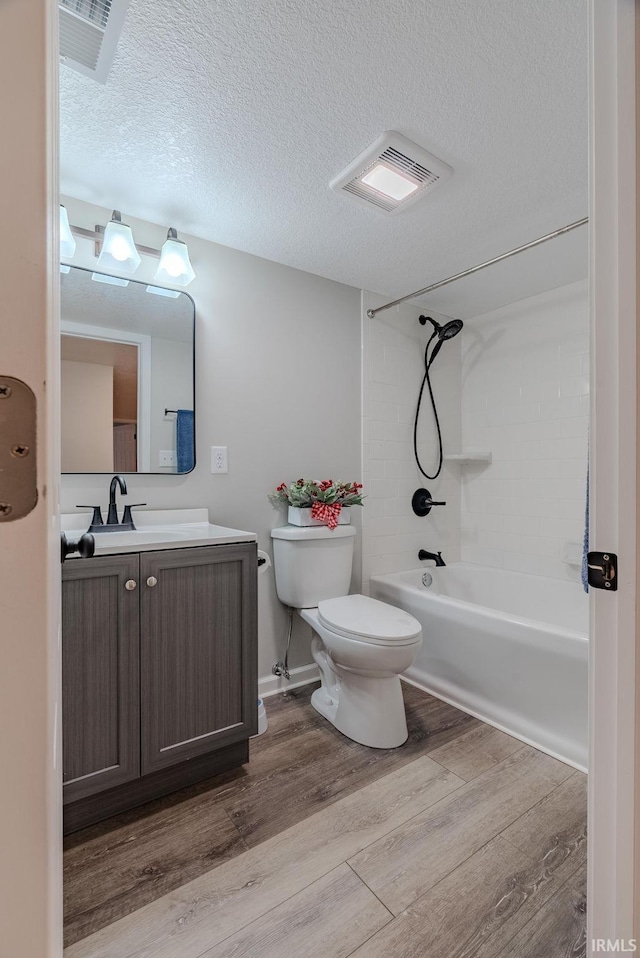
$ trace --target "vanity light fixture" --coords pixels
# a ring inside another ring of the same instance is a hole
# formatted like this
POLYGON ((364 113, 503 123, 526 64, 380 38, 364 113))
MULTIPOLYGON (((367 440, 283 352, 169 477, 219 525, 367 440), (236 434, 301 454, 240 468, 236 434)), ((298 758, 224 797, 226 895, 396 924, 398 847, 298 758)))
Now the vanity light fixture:
MULTIPOLYGON (((60 206, 61 255, 67 258, 73 257, 76 247, 75 237, 92 240, 95 244, 95 254, 98 268, 103 269, 108 273, 112 271, 130 273, 136 272, 142 261, 140 254, 161 260, 153 280, 175 286, 187 286, 196 276, 191 264, 187 244, 178 238, 175 228, 169 228, 162 250, 136 244, 130 227, 122 222, 121 213, 114 209, 111 220, 105 228, 97 224, 93 230, 70 224, 65 208, 60 206)), ((173 298, 180 296, 179 291, 163 289, 150 285, 146 291, 173 298)), ((99 282, 110 282, 102 274, 94 273, 92 278, 99 282)), ((112 278, 112 285, 127 285, 128 280, 117 282, 112 278)))
POLYGON ((60 205, 60 255, 65 258, 72 258, 76 250, 76 242, 71 230, 67 211, 64 205, 60 205))
POLYGON ((135 272, 141 263, 141 258, 134 242, 131 228, 122 222, 121 215, 118 210, 114 210, 111 221, 106 226, 102 240, 102 246, 98 260, 98 267, 109 270, 114 269, 125 272, 135 272))
POLYGON ((187 244, 177 238, 177 231, 173 228, 169 228, 167 238, 161 250, 159 266, 154 278, 158 282, 167 282, 173 285, 187 286, 196 276, 190 261, 187 244))

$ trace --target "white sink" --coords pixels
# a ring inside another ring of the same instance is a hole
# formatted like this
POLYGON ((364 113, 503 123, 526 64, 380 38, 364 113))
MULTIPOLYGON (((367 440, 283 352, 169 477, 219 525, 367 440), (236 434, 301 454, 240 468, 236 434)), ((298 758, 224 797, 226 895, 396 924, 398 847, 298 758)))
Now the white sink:
MULTIPOLYGON (((256 541, 256 534, 209 523, 207 509, 182 509, 184 510, 138 511, 133 515, 138 529, 126 531, 94 533, 96 556, 223 544, 227 543, 256 541)), ((61 526, 68 539, 76 539, 86 532, 91 518, 91 513, 73 513, 61 516, 61 526)), ((68 558, 77 558, 76 553, 68 558)))

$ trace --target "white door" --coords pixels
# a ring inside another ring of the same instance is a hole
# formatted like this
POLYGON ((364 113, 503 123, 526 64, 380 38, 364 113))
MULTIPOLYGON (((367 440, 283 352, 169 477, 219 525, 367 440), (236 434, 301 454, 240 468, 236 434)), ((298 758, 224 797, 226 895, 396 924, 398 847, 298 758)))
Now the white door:
MULTIPOLYGON (((57 170, 55 161, 57 136, 57 48, 55 15, 57 4, 44 0, 1 0, 0 15, 0 377, 23 381, 34 392, 37 406, 37 441, 26 451, 26 459, 37 462, 37 505, 24 518, 14 518, 22 510, 19 501, 9 502, 13 513, 0 510, 0 575, 0 955, 4 958, 53 958, 61 955, 61 885, 59 651, 58 639, 60 558, 57 524, 58 488, 57 421, 58 368, 57 293, 57 170)), ((7 436, 16 411, 17 388, 8 396, 6 387, 0 391, 0 444, 0 503, 19 497, 7 478, 13 461, 25 460, 25 449, 18 450, 18 457, 7 454, 7 436)))
POLYGON ((592 97, 590 226, 591 230, 592 391, 591 428, 591 549, 616 553, 619 561, 618 592, 592 591, 591 595, 590 726, 588 955, 604 950, 594 939, 618 940, 618 951, 631 950, 630 938, 640 937, 636 916, 638 889, 634 889, 634 848, 638 842, 634 813, 636 673, 636 464, 637 442, 636 397, 636 201, 635 0, 592 0, 592 97))

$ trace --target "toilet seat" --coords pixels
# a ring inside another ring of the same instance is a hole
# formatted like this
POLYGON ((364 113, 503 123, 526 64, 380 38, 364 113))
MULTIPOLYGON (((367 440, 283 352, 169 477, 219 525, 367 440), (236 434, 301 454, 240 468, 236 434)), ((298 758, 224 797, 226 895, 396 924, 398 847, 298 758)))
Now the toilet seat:
POLYGON ((331 631, 339 635, 372 645, 385 646, 412 644, 421 637, 421 624, 412 616, 403 610, 367 596, 357 594, 323 600, 318 605, 318 621, 331 631))

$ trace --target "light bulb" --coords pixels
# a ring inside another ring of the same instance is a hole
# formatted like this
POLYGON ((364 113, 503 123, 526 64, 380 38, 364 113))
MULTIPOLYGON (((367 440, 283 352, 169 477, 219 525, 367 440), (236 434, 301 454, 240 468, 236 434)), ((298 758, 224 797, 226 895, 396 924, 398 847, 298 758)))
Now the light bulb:
POLYGON ((120 262, 123 262, 127 260, 129 253, 129 245, 122 236, 115 236, 111 245, 110 253, 113 257, 120 262))
POLYGON ((164 257, 164 268, 172 278, 180 276, 183 270, 183 260, 175 253, 170 253, 164 257))

